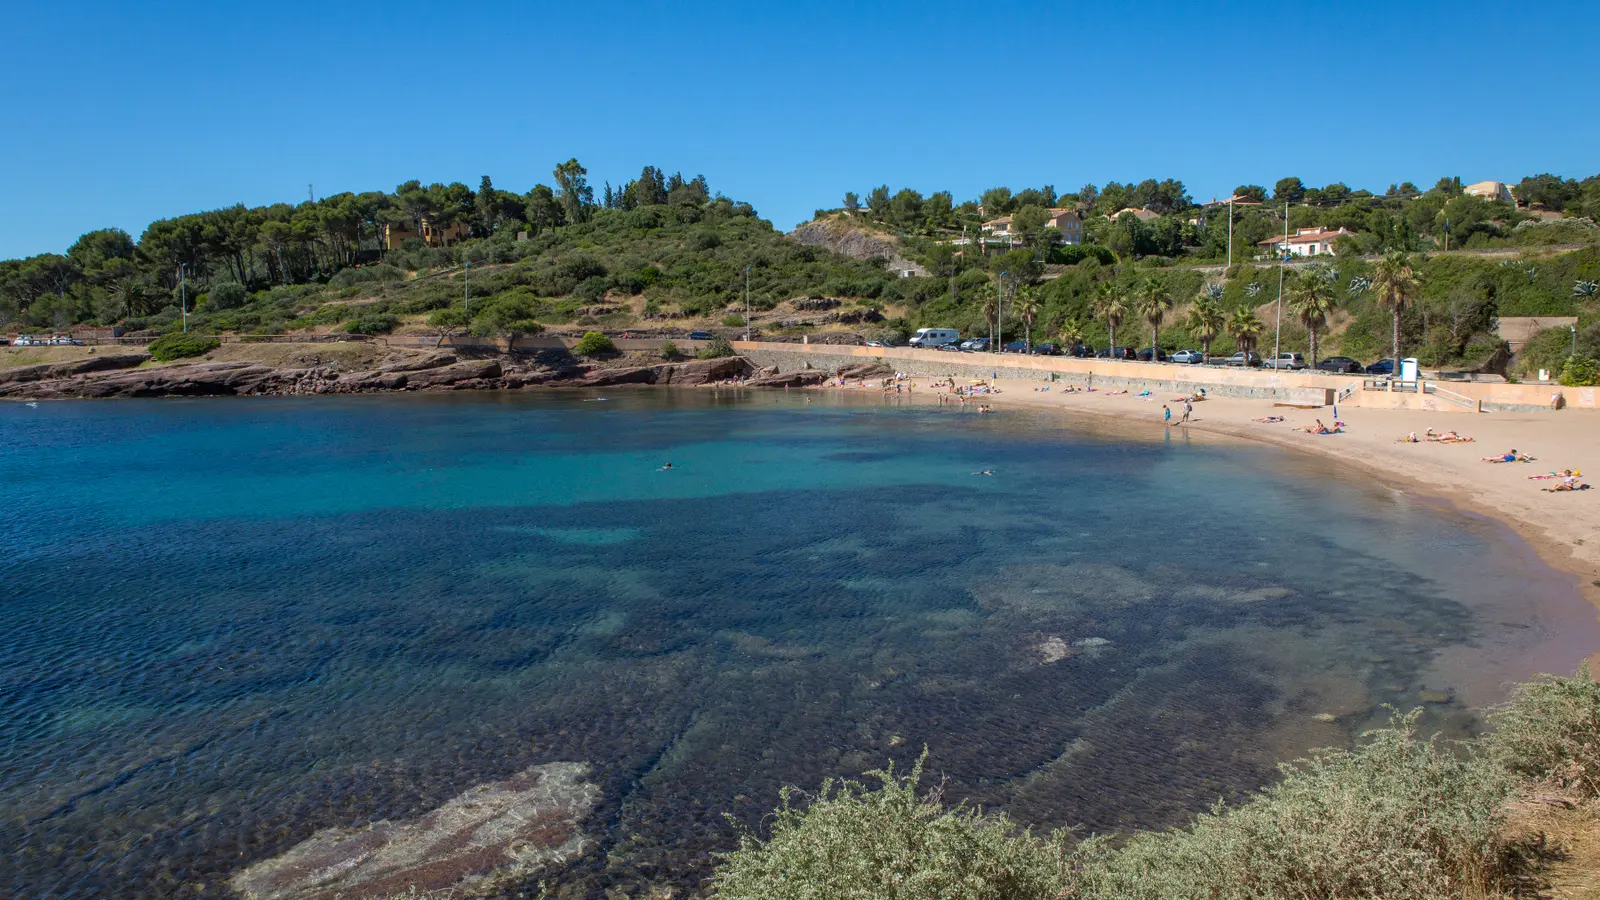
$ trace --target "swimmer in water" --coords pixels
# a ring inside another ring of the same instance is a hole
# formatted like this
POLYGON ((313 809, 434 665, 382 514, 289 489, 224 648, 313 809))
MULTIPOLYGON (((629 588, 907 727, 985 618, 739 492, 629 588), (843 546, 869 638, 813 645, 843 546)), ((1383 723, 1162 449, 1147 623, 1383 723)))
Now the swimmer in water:
POLYGON ((672 462, 669 461, 658 470, 662 470, 660 471, 670 470, 675 468, 672 462))

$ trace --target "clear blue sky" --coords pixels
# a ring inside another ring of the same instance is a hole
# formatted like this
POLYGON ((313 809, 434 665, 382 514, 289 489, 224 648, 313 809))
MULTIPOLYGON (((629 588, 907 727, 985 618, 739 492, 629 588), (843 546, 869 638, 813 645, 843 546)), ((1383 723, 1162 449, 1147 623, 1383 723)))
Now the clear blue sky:
POLYGON ((0 82, 7 86, 0 155, 0 258, 63 250, 84 230, 117 225, 137 237, 152 219, 240 203, 256 205, 351 190, 390 189, 407 179, 475 184, 486 173, 503 189, 525 191, 568 156, 581 159, 596 186, 628 180, 646 163, 707 177, 713 189, 748 202, 783 229, 876 184, 953 191, 958 202, 997 184, 1076 190, 1082 183, 1178 177, 1199 201, 1292 174, 1315 186, 1339 180, 1375 191, 1408 179, 1426 187, 1442 175, 1509 180, 1544 171, 1581 178, 1600 170, 1592 39, 1600 22, 1597 2, 1224 3, 1159 0, 1128 4, 1088 3, 516 3, 20 3, 0 28, 0 82))

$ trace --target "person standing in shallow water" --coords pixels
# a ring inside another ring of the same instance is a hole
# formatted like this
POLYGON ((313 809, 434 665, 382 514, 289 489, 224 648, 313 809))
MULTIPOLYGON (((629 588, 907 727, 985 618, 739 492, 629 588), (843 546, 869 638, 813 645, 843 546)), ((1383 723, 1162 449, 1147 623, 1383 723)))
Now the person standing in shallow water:
POLYGON ((1170 427, 1170 422, 1172 414, 1169 405, 1163 404, 1164 424, 1170 427))

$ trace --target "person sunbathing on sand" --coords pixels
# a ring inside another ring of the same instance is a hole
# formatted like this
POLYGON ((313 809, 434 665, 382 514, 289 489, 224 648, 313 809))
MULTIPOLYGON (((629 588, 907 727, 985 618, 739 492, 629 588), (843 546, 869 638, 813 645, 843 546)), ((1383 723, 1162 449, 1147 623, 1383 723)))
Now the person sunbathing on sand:
POLYGON ((1517 450, 1513 448, 1506 453, 1501 455, 1481 458, 1482 461, 1495 464, 1517 462, 1530 462, 1534 460, 1534 457, 1519 454, 1517 450))
POLYGON ((1335 426, 1332 430, 1319 419, 1318 418, 1313 426, 1305 426, 1300 429, 1310 434, 1321 435, 1339 434, 1343 431, 1341 422, 1336 422, 1335 426))
POLYGON ((1285 421, 1285 417, 1273 415, 1255 418, 1254 421, 1271 424, 1276 423, 1280 423, 1285 421))
POLYGON ((1569 478, 1581 476, 1581 470, 1567 469, 1560 472, 1552 472, 1527 476, 1531 480, 1544 480, 1560 478, 1569 478))
POLYGON ((1413 431, 1409 433, 1404 437, 1397 439, 1397 442, 1406 443, 1420 443, 1417 433, 1413 431))
POLYGON ((1589 490, 1591 486, 1585 483, 1580 483, 1577 476, 1566 476, 1559 482, 1551 487, 1540 489, 1546 492, 1557 492, 1589 490))

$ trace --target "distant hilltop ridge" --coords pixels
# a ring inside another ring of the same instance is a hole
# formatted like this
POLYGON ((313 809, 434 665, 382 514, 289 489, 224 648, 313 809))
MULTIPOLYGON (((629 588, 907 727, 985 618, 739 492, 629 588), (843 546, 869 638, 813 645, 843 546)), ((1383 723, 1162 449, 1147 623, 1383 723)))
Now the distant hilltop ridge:
POLYGON ((1577 335, 1532 334, 1518 350, 1517 371, 1560 370, 1567 354, 1600 355, 1600 330, 1589 333, 1600 283, 1600 176, 1576 180, 1541 174, 1513 182, 1444 178, 1426 190, 1401 182, 1380 193, 1284 178, 1268 188, 1244 183, 1225 201, 1197 204, 1181 180, 1084 185, 1077 190, 996 187, 958 203, 950 192, 880 186, 783 234, 747 203, 718 194, 703 176, 687 177, 650 166, 620 186, 591 186, 586 169, 573 158, 553 168, 551 182, 521 193, 501 190, 486 176, 477 185, 404 182, 390 192, 342 193, 293 205, 236 206, 156 221, 136 239, 117 228, 88 232, 63 253, 0 261, 0 328, 17 340, 108 327, 151 338, 175 332, 221 335, 471 335, 509 340, 547 330, 620 331, 669 325, 685 330, 752 329, 768 339, 821 339, 842 329, 893 344, 923 326, 1059 343, 1158 345, 1169 352, 1258 342, 1269 329, 1275 346, 1310 355, 1313 329, 1322 352, 1369 360, 1392 352, 1393 312, 1373 287, 1378 256, 1408 253, 1415 284, 1399 316, 1400 341, 1434 365, 1476 366, 1505 349, 1492 324, 1500 317, 1577 318, 1577 335), (1308 318, 1288 307, 1311 289, 1323 312, 1308 318), (1278 310, 1278 257, 1294 259, 1278 310), (1195 304, 1222 310, 1195 319, 1195 304), (827 311, 807 308, 822 300, 838 301, 827 311))

